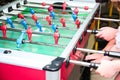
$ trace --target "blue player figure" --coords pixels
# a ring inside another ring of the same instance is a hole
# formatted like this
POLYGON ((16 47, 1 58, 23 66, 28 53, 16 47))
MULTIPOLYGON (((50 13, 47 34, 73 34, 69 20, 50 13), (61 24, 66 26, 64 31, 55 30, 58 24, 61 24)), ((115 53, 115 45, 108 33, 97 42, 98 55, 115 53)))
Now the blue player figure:
POLYGON ((53 19, 55 19, 55 13, 56 12, 52 11, 51 10, 50 15, 52 18, 53 19))
POLYGON ((32 15, 35 14, 35 11, 31 8, 30 7, 30 12, 32 15))
POLYGON ((19 48, 22 43, 24 37, 25 31, 22 31, 21 35, 19 37, 16 42, 17 44, 17 48, 19 48))
POLYGON ((37 20, 36 25, 39 29, 40 32, 44 31, 42 30, 42 26, 37 20))
POLYGON ((76 21, 77 17, 77 16, 73 11, 72 16, 73 20, 76 21))
POLYGON ((20 22, 24 27, 27 31, 28 27, 28 26, 25 20, 21 20, 21 22, 20 22))
POLYGON ((53 22, 52 27, 53 31, 56 32, 56 29, 57 27, 53 22))
POLYGON ((10 26, 11 28, 15 28, 13 23, 11 19, 9 18, 8 17, 6 21, 10 26))

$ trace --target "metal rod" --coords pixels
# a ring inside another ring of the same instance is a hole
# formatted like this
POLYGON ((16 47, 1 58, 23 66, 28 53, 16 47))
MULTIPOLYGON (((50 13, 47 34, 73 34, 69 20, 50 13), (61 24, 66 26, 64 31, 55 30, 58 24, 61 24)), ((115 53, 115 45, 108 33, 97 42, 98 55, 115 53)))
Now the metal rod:
MULTIPOLYGON (((65 45, 58 45, 52 44, 41 42, 37 42, 31 41, 31 42, 23 40, 24 43, 27 43, 40 45, 51 46, 55 47, 64 48, 67 46, 65 45)), ((7 40, 11 41, 16 42, 17 39, 9 38, 8 37, 6 38, 0 37, 0 40, 7 40)))
POLYGON ((52 46, 61 48, 65 48, 66 46, 67 45, 62 45, 58 44, 58 45, 46 43, 44 42, 36 42, 30 41, 32 42, 27 41, 23 41, 23 42, 33 44, 43 45, 48 46, 52 46))
MULTIPOLYGON (((47 9, 46 7, 38 6, 25 5, 23 6, 25 7, 29 7, 36 8, 47 9)), ((72 10, 65 10, 65 12, 72 13, 74 11, 72 10)), ((82 11, 82 13, 86 13, 86 11, 82 11)), ((56 10, 60 10, 62 11, 64 10, 58 9, 56 10)), ((87 13, 89 13, 88 11, 87 13)))
MULTIPOLYGON (((32 34, 45 35, 49 36, 53 36, 55 34, 42 32, 37 32, 33 31, 32 34)), ((20 32, 23 30, 21 29, 11 28, 7 28, 7 30, 13 31, 20 32)), ((60 38, 66 38, 71 39, 73 37, 64 36, 60 36, 60 38)))
MULTIPOLYGON (((83 7, 75 5, 77 6, 68 5, 66 2, 67 5, 66 8, 72 7, 73 8, 77 7, 80 8, 85 8, 83 7)), ((54 4, 46 3, 46 5, 52 5, 58 7, 62 7, 62 5, 58 4, 54 4)), ((33 2, 27 2, 30 4, 38 4, 39 5, 43 3, 33 2)), ((64 2, 63 1, 63 3, 64 3, 64 2)))
MULTIPOLYGON (((23 5, 26 7, 31 7, 36 8, 47 9, 46 7, 39 6, 35 6, 27 5, 23 5)), ((74 11, 70 10, 65 10, 65 12, 73 13, 72 12, 74 11)), ((60 8, 59 10, 61 10, 60 8)))
POLYGON ((69 62, 77 65, 88 67, 96 69, 99 67, 99 64, 95 63, 85 62, 81 61, 69 60, 69 62))
POLYGON ((107 56, 115 58, 120 58, 120 52, 112 51, 100 51, 87 49, 82 48, 78 48, 76 49, 84 52, 95 53, 104 54, 102 55, 107 56))
POLYGON ((106 52, 103 51, 93 50, 81 48, 78 48, 76 49, 84 52, 94 53, 98 53, 103 54, 106 52))
MULTIPOLYGON (((76 28, 68 28, 67 26, 64 28, 62 26, 59 26, 57 25, 57 28, 67 29, 66 30, 78 30, 76 28)), ((9 14, 9 13, 4 13, 6 15, 16 16, 17 14, 9 14)), ((48 25, 43 25, 43 27, 51 28, 50 27, 48 27, 48 25)), ((26 17, 26 18, 30 18, 30 16, 26 16, 25 14, 24 17, 26 17)), ((34 27, 35 25, 32 24, 30 23, 28 25, 33 25, 34 27)), ((15 21, 16 23, 19 23, 17 21, 15 21)), ((43 19, 39 17, 38 18, 43 19)), ((2 19, 0 19, 1 21, 2 19)), ((45 18, 44 19, 45 19, 45 18)), ((56 20, 57 21, 57 20, 56 20)), ((13 21, 14 22, 14 21, 13 21)), ((73 22, 72 22, 73 23, 73 22)), ((75 24, 75 23, 74 23, 75 24)))
POLYGON ((77 65, 81 65, 84 66, 89 67, 90 63, 80 61, 70 60, 69 61, 69 62, 77 65))
POLYGON ((119 19, 115 19, 103 18, 94 17, 94 19, 98 20, 107 21, 119 22, 120 22, 120 20, 119 19))
POLYGON ((88 33, 91 33, 96 34, 101 30, 87 30, 88 33))
MULTIPOLYGON (((3 14, 7 15, 16 16, 17 14, 5 13, 3 14)), ((66 22, 69 22, 75 24, 72 19, 70 20, 71 19, 67 19, 66 22)), ((37 16, 38 19, 45 19, 45 16, 42 15, 42 18, 41 16, 37 16)), ((24 17, 29 18, 31 18, 33 16, 25 15, 24 16, 24 17)), ((59 22, 61 21, 54 19, 54 21, 59 22)), ((17 11, 17 10, 16 9, 16 11, 17 11)), ((19 11, 19 10, 18 9, 18 11, 19 11)), ((21 11, 22 11, 22 10, 21 9, 21 11)))
MULTIPOLYGON (((59 14, 55 13, 56 16, 61 16, 62 15, 64 17, 71 17, 71 14, 59 14)), ((35 13, 39 13, 42 14, 40 13, 44 14, 48 14, 49 16, 49 13, 47 12, 41 12, 35 11, 35 13)), ((14 11, 25 11, 20 9, 14 9, 14 11)), ((86 17, 80 16, 76 16, 81 19, 83 18, 84 19, 86 17)), ((43 19, 45 18, 41 17, 37 16, 39 17, 38 18, 43 19)), ((72 23, 74 22, 70 20, 67 20, 67 22, 71 21, 72 23)), ((25 12, 30 12, 27 10, 26 9, 25 12)), ((57 21, 59 20, 54 20, 57 21)), ((23 5, 23 7, 24 7, 24 6, 23 5)))

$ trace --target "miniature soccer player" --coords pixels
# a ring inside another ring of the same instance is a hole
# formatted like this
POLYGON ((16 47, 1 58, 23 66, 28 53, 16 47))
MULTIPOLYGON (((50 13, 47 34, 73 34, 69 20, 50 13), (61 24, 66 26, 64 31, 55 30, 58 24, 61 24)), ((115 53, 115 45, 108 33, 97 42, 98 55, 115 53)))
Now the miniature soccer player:
POLYGON ((54 38, 56 46, 58 43, 58 42, 60 35, 58 31, 58 28, 56 28, 56 32, 54 34, 54 38))
POLYGON ((21 23, 27 31, 28 27, 28 26, 25 20, 22 20, 21 23))
POLYGON ((3 23, 2 21, 2 24, 1 29, 3 34, 3 38, 6 38, 6 28, 7 28, 4 21, 3 23))
POLYGON ((80 21, 77 19, 76 18, 75 24, 77 25, 77 29, 81 28, 80 27, 80 21))
POLYGON ((39 29, 40 32, 44 31, 42 30, 42 26, 37 20, 36 25, 39 29))
POLYGON ((65 18, 61 18, 60 21, 61 22, 63 27, 66 27, 65 18))
POLYGON ((11 19, 9 18, 7 18, 6 23, 7 21, 8 25, 9 23, 11 28, 15 28, 13 23, 11 19))
POLYGON ((47 16, 46 18, 46 22, 47 21, 49 25, 52 25, 51 17, 49 16, 47 16))
POLYGON ((27 30, 26 31, 27 35, 28 33, 28 41, 31 42, 32 40, 32 30, 30 26, 29 26, 27 30))

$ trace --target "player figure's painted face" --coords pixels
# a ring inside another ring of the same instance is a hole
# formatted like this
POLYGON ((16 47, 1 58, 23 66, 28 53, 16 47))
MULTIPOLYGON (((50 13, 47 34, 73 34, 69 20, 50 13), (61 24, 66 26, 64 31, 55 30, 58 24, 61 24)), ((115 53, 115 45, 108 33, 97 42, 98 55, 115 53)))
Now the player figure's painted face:
POLYGON ((111 3, 112 1, 114 8, 115 6, 120 13, 120 1, 118 0, 111 0, 111 3))

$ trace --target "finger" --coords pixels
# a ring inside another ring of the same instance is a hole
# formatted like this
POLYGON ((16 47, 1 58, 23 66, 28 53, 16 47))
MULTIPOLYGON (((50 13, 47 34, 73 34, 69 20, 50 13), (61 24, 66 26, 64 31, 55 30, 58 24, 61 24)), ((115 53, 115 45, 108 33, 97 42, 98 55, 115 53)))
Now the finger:
POLYGON ((90 71, 93 71, 93 68, 90 68, 90 71))
POLYGON ((101 36, 103 36, 101 35, 103 34, 101 30, 100 32, 98 32, 95 36, 99 38, 101 36))
POLYGON ((97 60, 93 60, 90 62, 97 63, 99 63, 97 64, 101 63, 101 60, 99 59, 95 59, 97 60))
POLYGON ((104 39, 104 34, 102 32, 98 37, 98 38, 103 39, 104 39))
POLYGON ((87 56, 86 55, 85 60, 94 60, 95 59, 94 56, 87 56))

